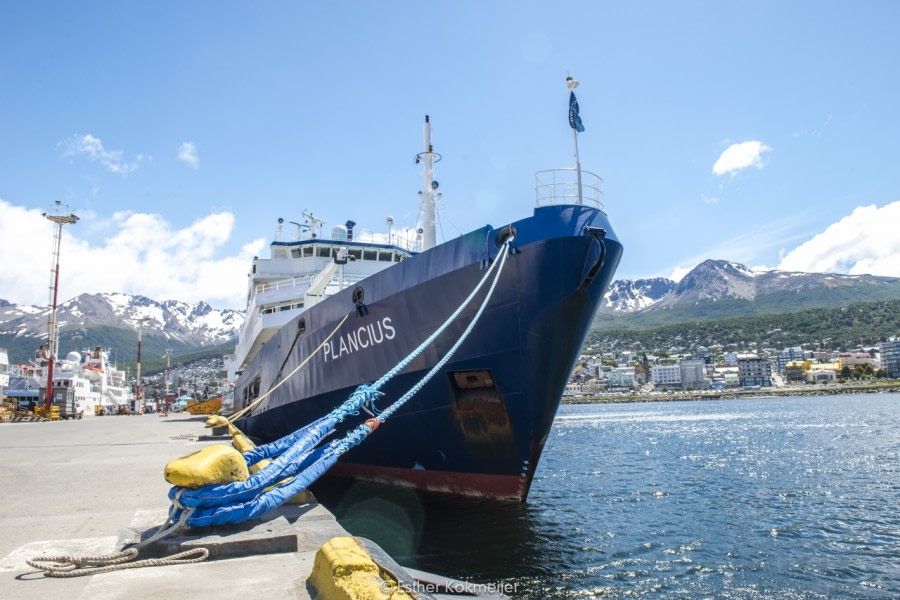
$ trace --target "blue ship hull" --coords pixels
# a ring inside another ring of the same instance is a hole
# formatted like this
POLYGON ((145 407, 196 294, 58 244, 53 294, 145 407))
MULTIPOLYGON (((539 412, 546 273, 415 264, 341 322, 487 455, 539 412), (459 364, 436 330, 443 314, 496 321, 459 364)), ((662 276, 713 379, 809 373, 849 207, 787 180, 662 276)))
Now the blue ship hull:
MULTIPOLYGON (((241 376, 235 392, 235 409, 240 409, 274 385, 317 349, 349 311, 350 317, 311 361, 237 423, 242 430, 261 441, 275 440, 328 413, 347 399, 360 383, 375 381, 411 352, 449 317, 484 276, 484 264, 500 252, 499 240, 512 228, 514 253, 508 258, 491 301, 470 336, 434 378, 359 446, 346 453, 329 474, 454 493, 524 501, 563 393, 595 312, 621 259, 622 249, 604 213, 588 206, 537 207, 533 216, 499 229, 486 227, 440 245, 374 275, 310 308, 285 326, 265 344, 241 376), (361 288, 365 310, 357 310, 354 295, 361 288)), ((384 409, 417 383, 460 337, 487 291, 483 291, 437 341, 381 389, 386 394, 378 403, 384 409)), ((345 422, 337 435, 363 421, 366 415, 345 422)))

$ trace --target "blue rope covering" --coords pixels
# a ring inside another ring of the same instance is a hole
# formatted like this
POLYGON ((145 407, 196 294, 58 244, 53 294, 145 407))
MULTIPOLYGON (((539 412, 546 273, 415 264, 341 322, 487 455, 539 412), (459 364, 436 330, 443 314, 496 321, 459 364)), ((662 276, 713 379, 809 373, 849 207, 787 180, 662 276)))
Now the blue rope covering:
POLYGON ((375 401, 384 394, 371 384, 361 384, 342 405, 331 412, 329 416, 337 422, 342 422, 348 415, 359 415, 359 410, 366 405, 371 403, 373 406, 375 401))
POLYGON ((336 421, 330 414, 282 438, 271 443, 256 447, 244 453, 243 455, 248 467, 253 466, 261 460, 278 456, 295 446, 299 441, 307 449, 313 447, 315 443, 310 444, 306 439, 311 435, 316 435, 315 441, 317 442, 335 429, 336 421))
POLYGON ((186 489, 176 486, 169 491, 169 500, 174 500, 180 489, 179 503, 188 508, 217 506, 232 502, 242 501, 257 495, 264 489, 298 473, 309 465, 307 460, 314 448, 323 438, 334 430, 334 423, 326 417, 302 429, 305 435, 299 438, 294 445, 290 447, 264 468, 251 475, 249 479, 230 483, 209 485, 194 489, 186 489))

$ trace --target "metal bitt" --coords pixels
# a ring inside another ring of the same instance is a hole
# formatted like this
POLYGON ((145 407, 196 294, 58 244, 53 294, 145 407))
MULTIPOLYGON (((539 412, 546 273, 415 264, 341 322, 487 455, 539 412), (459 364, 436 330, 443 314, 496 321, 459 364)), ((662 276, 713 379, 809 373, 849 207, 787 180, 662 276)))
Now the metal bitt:
MULTIPOLYGON (((57 311, 59 276, 59 262, 63 224, 75 224, 79 219, 74 213, 60 214, 61 202, 57 200, 54 205, 53 213, 46 212, 41 215, 55 224, 53 243, 49 300, 51 307, 48 322, 48 345, 49 353, 46 386, 45 401, 44 406, 48 412, 54 400, 53 371, 55 357, 58 353, 57 311)), ((65 206, 67 213, 69 208, 65 206)))

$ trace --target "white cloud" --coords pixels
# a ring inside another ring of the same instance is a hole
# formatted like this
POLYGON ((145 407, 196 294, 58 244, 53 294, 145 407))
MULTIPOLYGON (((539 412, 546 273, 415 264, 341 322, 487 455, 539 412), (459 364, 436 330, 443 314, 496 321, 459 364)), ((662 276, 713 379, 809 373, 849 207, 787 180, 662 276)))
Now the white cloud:
POLYGON ((753 166, 761 169, 763 165, 762 162, 762 155, 772 149, 759 141, 748 141, 729 146, 720 156, 713 167, 712 172, 717 175, 723 175, 727 173, 735 174, 739 170, 753 166))
POLYGON ((791 271, 812 272, 829 272, 849 274, 867 274, 900 277, 900 237, 897 233, 897 225, 900 221, 900 201, 896 201, 879 208, 875 205, 857 207, 850 214, 786 254, 778 265, 778 269, 791 271))
POLYGON ((199 167, 199 159, 197 152, 196 145, 192 142, 183 142, 179 148, 177 157, 181 161, 195 169, 199 167))
POLYGON ((672 272, 668 277, 670 279, 676 282, 680 282, 684 277, 688 273, 692 270, 693 266, 688 268, 682 267, 675 267, 672 272))
POLYGON ((128 162, 123 159, 123 151, 119 150, 111 151, 105 150, 100 139, 90 134, 87 134, 60 144, 63 149, 63 156, 67 157, 85 155, 95 162, 99 162, 111 172, 123 175, 127 175, 135 170, 143 159, 143 155, 138 155, 135 160, 128 162))
MULTIPOLYGON (((113 215, 104 228, 84 214, 78 224, 64 226, 60 264, 60 302, 84 293, 115 292, 144 295, 157 300, 205 301, 216 307, 241 309, 245 306, 246 276, 253 255, 261 255, 266 241, 261 238, 247 243, 236 256, 219 256, 219 250, 229 239, 234 229, 234 216, 227 212, 211 214, 182 229, 175 229, 158 214, 123 212, 113 215), (79 231, 110 231, 98 244, 89 242, 79 236, 79 231)), ((0 262, 5 265, 0 271, 0 297, 13 303, 44 306, 48 304, 48 294, 53 226, 38 210, 28 209, 0 200, 0 211, 5 216, 0 221, 0 262)))

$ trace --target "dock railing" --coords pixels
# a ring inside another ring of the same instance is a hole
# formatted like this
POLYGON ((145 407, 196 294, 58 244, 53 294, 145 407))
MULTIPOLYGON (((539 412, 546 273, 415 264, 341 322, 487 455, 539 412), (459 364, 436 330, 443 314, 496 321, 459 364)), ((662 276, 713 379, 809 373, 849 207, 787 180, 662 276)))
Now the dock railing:
MULTIPOLYGON (((579 204, 577 173, 575 168, 559 168, 540 171, 535 174, 536 205, 539 207, 543 206, 567 204, 579 204)), ((582 204, 604 210, 601 200, 602 194, 600 187, 602 180, 597 174, 581 169, 582 189, 582 204)))

